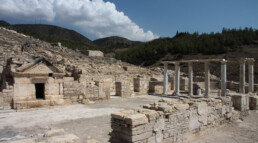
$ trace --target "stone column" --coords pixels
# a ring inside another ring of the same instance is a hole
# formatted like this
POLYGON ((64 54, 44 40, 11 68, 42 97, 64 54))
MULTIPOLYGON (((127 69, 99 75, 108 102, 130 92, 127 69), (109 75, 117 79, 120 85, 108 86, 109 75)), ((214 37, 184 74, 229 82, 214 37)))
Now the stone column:
POLYGON ((175 64, 175 73, 176 71, 175 76, 175 91, 176 95, 179 95, 180 89, 180 64, 181 63, 177 62, 175 64))
POLYGON ((209 97, 210 91, 210 71, 209 66, 210 62, 208 61, 206 61, 205 64, 205 96, 208 97, 209 97))
POLYGON ((241 93, 245 93, 245 59, 241 59, 240 62, 240 83, 239 86, 240 84, 239 91, 241 93))
POLYGON ((167 90, 168 78, 168 72, 167 74, 168 69, 168 65, 166 62, 164 65, 164 73, 163 86, 163 94, 166 94, 167 90))
POLYGON ((226 76, 226 62, 227 62, 224 58, 221 62, 221 96, 226 96, 226 91, 227 93, 226 86, 226 81, 227 83, 226 76))
POLYGON ((248 65, 248 69, 249 83, 249 88, 248 92, 254 92, 254 68, 253 70, 254 59, 251 59, 247 61, 248 65))
POLYGON ((188 93, 189 97, 193 96, 193 64, 194 63, 190 62, 188 64, 188 76, 189 80, 188 85, 188 91, 189 89, 188 93))

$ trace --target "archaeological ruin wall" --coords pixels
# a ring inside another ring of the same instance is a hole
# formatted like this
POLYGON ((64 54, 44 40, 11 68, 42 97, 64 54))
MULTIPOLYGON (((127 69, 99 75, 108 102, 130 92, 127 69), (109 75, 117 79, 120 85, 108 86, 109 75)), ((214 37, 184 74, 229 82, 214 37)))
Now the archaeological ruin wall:
POLYGON ((232 112, 232 102, 230 97, 217 97, 219 98, 214 98, 206 99, 208 98, 196 99, 173 99, 165 98, 155 103, 143 106, 143 109, 135 110, 126 110, 119 112, 113 113, 111 121, 112 132, 110 134, 110 142, 114 143, 118 143, 122 142, 127 143, 171 143, 180 142, 184 141, 192 135, 208 128, 216 126, 239 118, 238 112, 232 112))

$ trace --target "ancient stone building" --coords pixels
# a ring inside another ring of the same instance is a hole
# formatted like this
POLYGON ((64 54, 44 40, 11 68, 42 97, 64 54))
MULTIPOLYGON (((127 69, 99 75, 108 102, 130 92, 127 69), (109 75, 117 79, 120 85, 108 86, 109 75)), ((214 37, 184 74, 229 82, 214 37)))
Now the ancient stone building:
POLYGON ((54 66, 49 62, 43 58, 37 58, 30 61, 26 61, 25 59, 16 58, 12 58, 7 61, 7 65, 3 71, 1 83, 1 90, 3 93, 5 98, 9 97, 9 100, 4 102, 9 102, 9 104, 12 108, 17 109, 27 108, 38 107, 46 105, 52 105, 63 104, 63 78, 65 74, 60 70, 54 66))
POLYGON ((92 57, 104 57, 104 56, 103 52, 95 50, 88 50, 84 51, 80 51, 87 56, 92 57))

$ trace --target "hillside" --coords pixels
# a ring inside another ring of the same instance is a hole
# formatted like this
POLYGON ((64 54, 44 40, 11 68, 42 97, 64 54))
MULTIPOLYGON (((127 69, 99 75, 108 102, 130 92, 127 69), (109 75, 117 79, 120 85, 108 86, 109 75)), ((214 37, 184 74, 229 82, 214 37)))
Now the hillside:
POLYGON ((98 39, 93 41, 93 43, 99 46, 104 47, 111 50, 117 51, 117 49, 123 49, 139 45, 142 42, 136 41, 131 41, 125 38, 116 36, 111 36, 113 37, 109 37, 98 39))
MULTIPOLYGON (((251 28, 246 28, 244 29, 223 29, 222 33, 218 33, 202 34, 195 33, 191 34, 187 33, 178 33, 175 37, 171 38, 162 38, 138 45, 127 50, 120 54, 116 55, 116 58, 120 59, 123 61, 128 62, 132 64, 146 66, 160 66, 160 61, 170 60, 193 59, 225 58, 229 60, 228 69, 228 80, 239 81, 239 65, 238 60, 241 58, 247 58, 245 57, 253 58, 258 62, 258 31, 251 28)), ((213 74, 220 76, 220 68, 219 63, 213 63, 211 66, 212 75, 213 74)), ((195 74, 198 74, 204 70, 203 64, 196 64, 195 70, 195 74)), ((255 62, 254 72, 255 70, 255 81, 257 84, 258 76, 258 64, 255 62)), ((183 71, 187 72, 187 66, 183 66, 182 69, 183 71)))
POLYGON ((60 27, 52 25, 36 24, 18 24, 12 25, 4 21, 0 20, 0 27, 4 27, 8 29, 16 30, 17 32, 32 36, 41 40, 52 43, 59 42, 60 42, 65 46, 71 49, 88 50, 88 49, 95 50, 100 50, 106 53, 108 53, 118 51, 121 49, 132 47, 137 45, 142 42, 132 41, 131 41, 125 38, 116 36, 99 39, 92 41, 86 37, 75 31, 60 27))

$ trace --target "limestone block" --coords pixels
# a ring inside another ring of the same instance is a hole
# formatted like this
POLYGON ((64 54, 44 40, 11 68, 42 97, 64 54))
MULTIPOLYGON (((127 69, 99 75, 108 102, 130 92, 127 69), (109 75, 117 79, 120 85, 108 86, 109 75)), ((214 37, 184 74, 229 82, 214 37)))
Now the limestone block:
POLYGON ((161 104, 163 105, 159 105, 158 108, 159 111, 163 111, 165 113, 172 113, 174 111, 173 107, 169 106, 171 105, 161 104))
POLYGON ((133 136, 140 134, 142 134, 146 132, 152 132, 153 130, 154 122, 150 122, 150 123, 145 124, 134 127, 130 130, 123 128, 121 130, 124 134, 128 135, 133 136))
POLYGON ((249 105, 251 110, 258 110, 258 96, 253 96, 249 98, 249 105))
POLYGON ((204 115, 206 114, 202 115, 201 114, 198 118, 200 119, 198 119, 200 123, 201 122, 203 125, 207 125, 208 120, 207 115, 208 114, 204 115))
POLYGON ((192 131, 196 129, 200 128, 200 123, 199 122, 198 115, 196 114, 192 114, 189 119, 189 127, 190 131, 192 131))
POLYGON ((152 110, 150 110, 144 109, 146 110, 141 110, 140 113, 145 114, 147 117, 149 121, 149 122, 155 120, 159 117, 159 115, 156 111, 152 110))
POLYGON ((115 112, 111 114, 111 117, 116 119, 123 120, 125 117, 126 116, 136 113, 135 112, 134 110, 122 110, 124 111, 115 112))
POLYGON ((197 103, 198 110, 197 110, 199 115, 207 115, 208 111, 208 108, 206 107, 208 107, 206 102, 200 102, 202 103, 197 103))
POLYGON ((156 143, 156 138, 157 137, 153 136, 147 139, 147 143, 156 143))
POLYGON ((154 129, 152 129, 156 132, 159 132, 163 130, 164 130, 165 126, 165 123, 164 118, 160 118, 157 120, 156 121, 154 125, 154 129))
POLYGON ((126 124, 128 124, 134 126, 135 126, 148 123, 148 119, 145 114, 137 113, 138 114, 134 114, 126 116, 125 119, 126 124))
POLYGON ((233 106, 234 108, 242 112, 242 111, 246 111, 249 110, 249 96, 247 95, 234 95, 232 96, 233 106))
POLYGON ((188 110, 189 108, 189 104, 176 104, 174 105, 177 110, 188 110))
POLYGON ((59 93, 59 88, 60 90, 59 85, 59 83, 48 83, 50 84, 45 84, 45 89, 49 91, 45 94, 52 95, 58 95, 59 93))
POLYGON ((162 131, 158 131, 156 134, 155 138, 156 142, 157 143, 163 143, 163 136, 162 131))
POLYGON ((134 136, 122 136, 123 139, 130 142, 135 142, 139 141, 139 142, 143 140, 147 139, 153 136, 153 133, 151 132, 144 132, 146 133, 136 135, 134 136))
POLYGON ((14 96, 34 96, 35 94, 35 85, 33 84, 29 84, 15 83, 14 86, 14 96))

